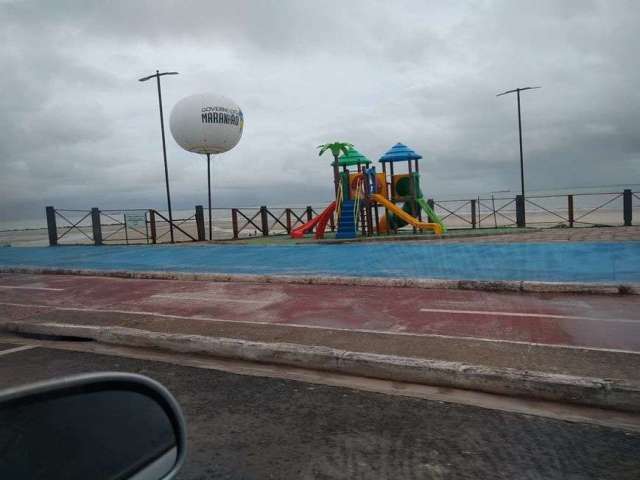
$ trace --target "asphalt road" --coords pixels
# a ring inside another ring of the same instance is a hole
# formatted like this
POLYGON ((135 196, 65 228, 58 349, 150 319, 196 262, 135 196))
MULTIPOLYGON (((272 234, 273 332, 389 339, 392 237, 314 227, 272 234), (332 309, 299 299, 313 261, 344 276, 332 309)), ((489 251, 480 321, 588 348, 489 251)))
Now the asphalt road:
POLYGON ((575 423, 467 406, 278 379, 239 375, 160 362, 37 347, 0 356, 0 388, 82 372, 113 370, 141 373, 160 381, 172 391, 182 405, 188 423, 190 448, 186 464, 179 479, 223 478, 228 479, 520 479, 636 479, 640 477, 640 434, 599 426, 575 423))

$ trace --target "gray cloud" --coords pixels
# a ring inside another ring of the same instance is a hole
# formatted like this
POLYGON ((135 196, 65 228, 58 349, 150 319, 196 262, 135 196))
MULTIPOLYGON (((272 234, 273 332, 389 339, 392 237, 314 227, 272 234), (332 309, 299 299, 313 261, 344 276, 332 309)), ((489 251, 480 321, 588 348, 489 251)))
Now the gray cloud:
MULTIPOLYGON (((166 114, 183 95, 210 90, 232 96, 245 110, 245 133, 238 147, 214 160, 215 204, 222 206, 257 204, 306 204, 331 198, 330 159, 317 157, 315 145, 335 139, 349 140, 374 160, 398 140, 424 154, 423 171, 427 193, 440 197, 466 196, 499 189, 517 190, 519 180, 515 97, 494 97, 501 90, 537 83, 544 88, 523 94, 527 183, 530 189, 553 189, 591 185, 640 183, 640 98, 636 46, 640 8, 634 1, 461 2, 374 2, 256 1, 227 2, 45 2, 7 2, 0 4, 0 60, 4 68, 0 81, 0 220, 38 215, 46 203, 67 207, 162 207, 164 190, 156 94, 153 84, 135 81, 158 68, 181 71, 181 75, 162 80, 166 114)), ((174 204, 187 208, 206 199, 204 159, 180 150, 166 131, 174 204)))

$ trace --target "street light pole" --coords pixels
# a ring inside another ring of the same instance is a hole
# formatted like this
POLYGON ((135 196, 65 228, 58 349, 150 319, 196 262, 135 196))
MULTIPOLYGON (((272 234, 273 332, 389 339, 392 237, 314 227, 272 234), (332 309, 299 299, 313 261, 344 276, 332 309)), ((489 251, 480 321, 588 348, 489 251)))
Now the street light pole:
POLYGON ((534 89, 538 89, 542 87, 537 86, 535 87, 529 87, 517 88, 512 90, 506 91, 496 95, 497 97, 508 94, 513 93, 517 94, 518 125, 519 133, 519 141, 520 163, 521 191, 521 194, 524 202, 525 195, 524 172, 523 156, 522 133, 521 111, 520 96, 520 92, 526 90, 534 89))
POLYGON ((138 79, 141 83, 155 77, 157 81, 157 85, 159 105, 161 132, 163 153, 166 189, 169 220, 169 224, 171 243, 174 243, 174 238, 173 223, 171 202, 168 171, 165 135, 164 128, 163 111, 161 91, 160 81, 160 77, 166 75, 177 75, 179 72, 166 72, 160 73, 157 69, 155 74, 138 79))
POLYGON ((212 228, 212 207, 211 184, 211 178, 210 157, 210 153, 207 153, 207 168, 208 190, 208 214, 209 234, 209 238, 212 242, 213 239, 212 228))
POLYGON ((522 139, 522 134, 521 111, 520 95, 520 91, 518 88, 517 93, 518 120, 519 136, 519 144, 520 162, 521 184, 521 194, 524 200, 525 195, 524 178, 523 152, 522 139))

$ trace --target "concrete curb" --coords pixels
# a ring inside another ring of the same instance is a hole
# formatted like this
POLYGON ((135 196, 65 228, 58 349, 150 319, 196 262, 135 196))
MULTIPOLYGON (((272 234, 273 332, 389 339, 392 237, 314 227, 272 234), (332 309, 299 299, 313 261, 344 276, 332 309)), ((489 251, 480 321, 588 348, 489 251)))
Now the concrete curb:
POLYGON ((174 352, 203 354, 224 358, 271 364, 277 364, 396 381, 466 389, 513 396, 579 404, 631 412, 640 412, 640 384, 617 380, 544 373, 505 368, 497 368, 453 362, 402 357, 369 353, 344 351, 322 346, 308 346, 285 343, 267 343, 196 335, 170 334, 120 327, 107 327, 45 323, 28 323, 7 321, 0 323, 0 329, 13 333, 86 338, 108 344, 127 346, 153 348, 174 352))
POLYGON ((174 280, 230 282, 289 284, 308 284, 354 286, 397 287, 432 289, 447 289, 541 293, 560 293, 614 295, 625 294, 640 295, 640 284, 629 283, 623 284, 564 282, 462 280, 450 280, 419 278, 351 277, 331 276, 262 275, 185 272, 145 271, 99 270, 41 267, 0 267, 0 273, 41 274, 50 274, 107 277, 139 279, 174 280))

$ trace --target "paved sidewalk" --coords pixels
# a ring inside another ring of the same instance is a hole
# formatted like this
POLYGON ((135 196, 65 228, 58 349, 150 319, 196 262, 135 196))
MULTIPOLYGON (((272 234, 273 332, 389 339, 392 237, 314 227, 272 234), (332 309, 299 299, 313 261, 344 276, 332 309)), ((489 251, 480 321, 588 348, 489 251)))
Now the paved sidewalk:
POLYGON ((609 296, 500 293, 358 287, 218 283, 198 281, 143 280, 45 275, 4 275, 0 277, 0 320, 27 323, 47 323, 131 328, 160 333, 197 335, 219 338, 232 338, 252 341, 329 347, 340 350, 449 361, 503 368, 625 380, 640 382, 640 312, 638 296, 609 296))
POLYGON ((232 275, 254 275, 291 276, 316 279, 326 277, 422 280, 435 279, 445 280, 550 282, 633 285, 640 282, 640 242, 617 242, 477 243, 450 243, 443 242, 363 242, 343 245, 263 246, 230 245, 138 246, 89 246, 0 248, 0 268, 15 268, 85 270, 104 272, 124 271, 129 272, 194 273, 232 275))
POLYGON ((541 229, 529 232, 458 238, 454 237, 444 240, 448 243, 502 243, 525 242, 613 242, 640 241, 640 226, 632 226, 630 227, 591 227, 569 228, 553 228, 541 229))

